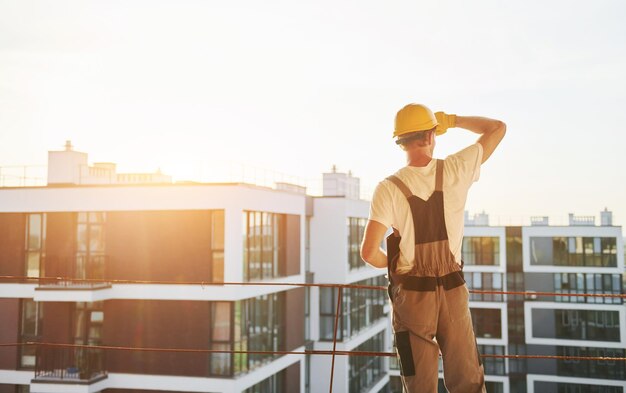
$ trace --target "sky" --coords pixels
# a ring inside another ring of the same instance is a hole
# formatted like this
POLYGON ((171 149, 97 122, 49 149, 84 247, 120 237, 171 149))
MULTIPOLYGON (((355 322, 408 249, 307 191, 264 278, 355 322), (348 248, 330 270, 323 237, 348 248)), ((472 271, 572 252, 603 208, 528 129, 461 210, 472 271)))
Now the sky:
MULTIPOLYGON (((89 153, 90 162, 116 161, 119 171, 153 171, 158 168, 180 180, 206 178, 223 167, 254 167, 303 179, 318 179, 334 165, 359 177, 366 192, 406 163, 402 151, 392 142, 393 122, 396 111, 409 102, 425 103, 435 111, 500 119, 507 123, 507 136, 483 168, 480 181, 472 187, 467 207, 470 212, 487 211, 495 224, 514 223, 518 218, 546 214, 563 223, 567 214, 596 215, 606 207, 613 211, 616 224, 626 224, 626 28, 626 3, 618 0, 578 1, 367 1, 327 0, 305 1, 224 1, 156 0, 58 1, 0 0, 0 166, 46 164, 47 150, 61 150, 68 139, 77 150, 89 153)), ((454 128, 437 140, 436 157, 442 158, 476 141, 476 134, 454 128)))

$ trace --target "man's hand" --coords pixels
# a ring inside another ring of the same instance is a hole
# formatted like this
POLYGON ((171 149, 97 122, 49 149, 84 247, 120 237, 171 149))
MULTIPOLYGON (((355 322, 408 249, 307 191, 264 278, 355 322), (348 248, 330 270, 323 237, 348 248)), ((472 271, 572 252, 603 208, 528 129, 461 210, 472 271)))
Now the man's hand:
POLYGON ((446 132, 448 128, 452 128, 456 127, 456 115, 452 114, 447 114, 441 111, 435 113, 435 117, 436 117, 438 124, 436 128, 436 135, 441 135, 446 132))

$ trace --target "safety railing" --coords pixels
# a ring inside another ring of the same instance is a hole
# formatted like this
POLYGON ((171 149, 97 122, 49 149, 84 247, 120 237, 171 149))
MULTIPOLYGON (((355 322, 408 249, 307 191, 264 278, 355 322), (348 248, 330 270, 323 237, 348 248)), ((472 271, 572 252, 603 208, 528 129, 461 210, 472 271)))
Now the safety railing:
POLYGON ((106 376, 106 370, 104 362, 104 353, 103 349, 90 346, 77 346, 69 347, 65 346, 57 347, 41 344, 35 344, 37 357, 35 368, 35 380, 78 382, 86 382, 90 383, 103 378, 106 376))
POLYGON ((109 257, 106 255, 77 255, 66 260, 63 264, 64 270, 60 273, 66 279, 61 279, 57 277, 53 280, 43 277, 38 280, 40 289, 100 289, 112 286, 105 278, 105 268, 109 257))
MULTIPOLYGON (((0 282, 37 282, 50 284, 56 282, 83 282, 89 284, 160 284, 212 286, 279 286, 337 288, 338 292, 336 304, 332 346, 331 350, 269 351, 254 350, 167 348, 96 345, 86 345, 63 343, 37 342, 0 343, 0 347, 11 346, 36 346, 39 351, 50 349, 65 349, 69 351, 57 358, 44 359, 44 351, 38 353, 36 378, 56 377, 62 379, 81 379, 81 375, 91 379, 107 375, 101 355, 94 355, 106 351, 127 351, 226 354, 290 355, 288 354, 327 356, 331 356, 329 392, 332 393, 336 356, 361 356, 396 357, 395 352, 373 351, 355 351, 337 350, 337 337, 343 290, 349 288, 376 290, 387 290, 387 286, 381 286, 346 284, 331 284, 288 282, 216 282, 190 281, 186 282, 137 280, 99 279, 81 279, 61 277, 0 276, 0 282), (87 362, 83 368, 77 367, 72 364, 78 364, 76 354, 70 355, 77 350, 87 351, 81 355, 87 362), (41 353, 42 360, 38 359, 41 353)), ((536 299, 542 297, 565 296, 626 299, 626 294, 604 293, 576 293, 519 291, 469 290, 473 294, 494 294, 536 299)), ((515 354, 481 354, 483 359, 541 359, 614 362, 626 362, 626 357, 515 354)))

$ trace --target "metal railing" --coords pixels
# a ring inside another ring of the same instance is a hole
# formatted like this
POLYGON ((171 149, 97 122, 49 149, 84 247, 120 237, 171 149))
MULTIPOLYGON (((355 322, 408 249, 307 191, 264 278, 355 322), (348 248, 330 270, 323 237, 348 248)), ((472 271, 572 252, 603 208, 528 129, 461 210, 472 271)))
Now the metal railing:
MULTIPOLYGON (((343 289, 353 288, 373 290, 387 290, 385 286, 345 284, 325 284, 294 282, 215 282, 211 283, 198 281, 187 282, 120 280, 112 279, 105 282, 116 284, 157 284, 216 286, 280 286, 337 288, 338 294, 334 311, 334 322, 332 350, 286 350, 222 349, 163 348, 99 345, 86 345, 63 343, 40 342, 0 343, 0 347, 11 346, 37 346, 37 358, 35 379, 44 380, 60 380, 92 383, 107 376, 104 355, 104 351, 178 353, 223 354, 294 355, 308 355, 331 356, 330 367, 329 393, 333 392, 333 386, 336 356, 396 357, 396 353, 371 350, 337 350, 339 319, 342 307, 343 289)), ((510 354, 481 354, 482 359, 545 359, 626 362, 626 357, 610 356, 581 356, 510 354)), ((626 295, 622 293, 584 294, 570 294, 553 292, 475 290, 470 290, 470 293, 481 294, 494 294, 524 297, 530 295, 537 297, 576 296, 603 298, 607 297, 625 299, 626 295)), ((0 282, 20 279, 24 282, 35 281, 82 281, 94 283, 104 281, 92 279, 77 280, 65 277, 28 277, 0 276, 0 282)))
POLYGON ((103 349, 80 347, 69 348, 61 347, 50 347, 43 345, 38 345, 36 353, 37 358, 35 368, 35 380, 57 380, 83 382, 89 382, 106 377, 105 358, 103 349))

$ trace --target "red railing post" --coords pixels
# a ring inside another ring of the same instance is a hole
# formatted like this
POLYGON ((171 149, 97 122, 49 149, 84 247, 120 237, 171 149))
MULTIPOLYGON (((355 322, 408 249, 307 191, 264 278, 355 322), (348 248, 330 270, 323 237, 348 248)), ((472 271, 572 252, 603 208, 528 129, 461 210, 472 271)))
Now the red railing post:
POLYGON ((337 304, 335 312, 335 318, 333 340, 332 359, 331 363, 331 367, 330 384, 329 393, 332 393, 333 389, 334 369, 336 350, 338 325, 341 308, 342 292, 343 287, 338 285, 338 295, 337 304))

